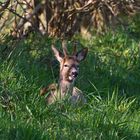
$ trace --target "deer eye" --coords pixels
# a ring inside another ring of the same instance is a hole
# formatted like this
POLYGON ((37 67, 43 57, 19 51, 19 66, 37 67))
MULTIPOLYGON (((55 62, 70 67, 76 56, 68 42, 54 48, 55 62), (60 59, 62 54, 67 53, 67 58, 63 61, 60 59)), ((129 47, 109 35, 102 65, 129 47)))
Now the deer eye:
POLYGON ((69 67, 66 63, 64 66, 65 67, 69 67))

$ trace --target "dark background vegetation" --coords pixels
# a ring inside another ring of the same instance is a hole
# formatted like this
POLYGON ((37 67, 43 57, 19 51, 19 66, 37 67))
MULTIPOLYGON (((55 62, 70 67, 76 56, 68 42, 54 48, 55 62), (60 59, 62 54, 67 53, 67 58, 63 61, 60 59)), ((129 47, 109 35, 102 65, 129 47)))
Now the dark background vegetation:
POLYGON ((57 1, 49 0, 15 0, 0 1, 0 92, 0 140, 27 140, 66 139, 111 140, 113 139, 118 140, 122 139, 131 140, 140 140, 140 85, 140 26, 140 0, 126 0, 122 1, 114 0, 108 0, 104 1, 100 0, 66 0, 68 1, 61 0, 57 1), (73 106, 66 102, 59 102, 52 105, 46 105, 44 98, 39 96, 39 92, 41 87, 57 82, 59 65, 52 54, 50 47, 53 42, 56 46, 61 49, 61 40, 67 40, 68 51, 72 49, 74 43, 76 42, 79 49, 83 47, 88 47, 89 51, 87 58, 80 66, 80 74, 76 82, 76 86, 82 90, 88 101, 84 106, 73 106))

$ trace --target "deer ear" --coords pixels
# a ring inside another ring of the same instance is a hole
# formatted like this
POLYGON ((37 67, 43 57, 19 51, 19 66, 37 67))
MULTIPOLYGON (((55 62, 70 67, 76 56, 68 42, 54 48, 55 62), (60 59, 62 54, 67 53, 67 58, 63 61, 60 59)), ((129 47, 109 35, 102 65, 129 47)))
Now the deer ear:
POLYGON ((63 58, 63 57, 62 53, 55 48, 53 44, 52 47, 51 47, 54 54, 56 58, 59 62, 62 62, 63 58))
POLYGON ((88 50, 88 48, 83 48, 81 51, 77 52, 76 56, 78 61, 83 61, 86 57, 88 50))

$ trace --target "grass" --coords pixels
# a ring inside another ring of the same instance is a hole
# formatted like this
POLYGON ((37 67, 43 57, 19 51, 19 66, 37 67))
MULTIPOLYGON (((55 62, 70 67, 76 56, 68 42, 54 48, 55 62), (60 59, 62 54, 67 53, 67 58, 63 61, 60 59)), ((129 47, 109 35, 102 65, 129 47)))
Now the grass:
MULTIPOLYGON (((39 36, 40 35, 32 35, 25 40, 13 41, 11 37, 5 35, 4 40, 1 40, 0 61, 0 121, 1 119, 0 128, 0 140, 48 140, 56 139, 64 140, 62 139, 73 140, 77 139, 84 140, 140 140, 140 109, 139 105, 140 97, 139 95, 140 91, 140 67, 138 41, 137 37, 139 36, 138 31, 136 36, 132 37, 130 29, 127 33, 118 29, 116 33, 109 32, 104 35, 96 35, 90 40, 85 40, 80 37, 77 37, 84 46, 88 46, 89 52, 86 61, 82 62, 80 69, 80 74, 76 84, 84 93, 88 101, 86 105, 76 107, 63 102, 54 104, 49 106, 45 104, 44 98, 39 96, 39 90, 43 85, 47 85, 55 81, 58 76, 58 63, 55 61, 50 49, 52 39, 39 36)), ((60 47, 59 41, 55 44, 60 47)), ((71 41, 69 44, 69 49, 71 46, 71 41)))

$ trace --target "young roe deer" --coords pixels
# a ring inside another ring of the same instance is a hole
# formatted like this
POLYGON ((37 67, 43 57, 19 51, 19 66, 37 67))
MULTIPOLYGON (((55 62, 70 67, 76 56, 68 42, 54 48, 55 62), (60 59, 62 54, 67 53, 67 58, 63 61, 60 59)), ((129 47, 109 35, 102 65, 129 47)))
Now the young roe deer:
POLYGON ((63 99, 65 97, 69 96, 70 102, 74 104, 78 102, 83 103, 87 102, 83 95, 82 91, 80 90, 76 87, 74 87, 74 83, 78 75, 79 71, 79 63, 84 60, 87 54, 88 50, 87 48, 83 48, 83 49, 77 52, 76 45, 74 47, 72 55, 68 55, 68 52, 66 46, 66 42, 62 41, 63 54, 52 45, 52 51, 53 51, 56 58, 59 61, 60 65, 59 81, 58 84, 52 84, 46 88, 42 88, 40 92, 40 95, 44 95, 47 92, 49 92, 48 96, 46 98, 48 104, 50 104, 54 102, 59 99, 63 99))

